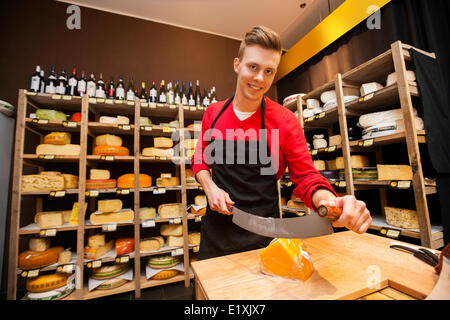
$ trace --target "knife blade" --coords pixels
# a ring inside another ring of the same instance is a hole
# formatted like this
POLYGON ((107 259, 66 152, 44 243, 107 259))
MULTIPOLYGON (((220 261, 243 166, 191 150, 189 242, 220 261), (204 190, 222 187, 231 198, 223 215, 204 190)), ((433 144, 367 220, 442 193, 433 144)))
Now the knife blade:
POLYGON ((340 215, 338 210, 332 214, 329 213, 336 207, 325 207, 325 209, 321 209, 321 215, 315 214, 306 215, 301 217, 285 218, 260 217, 232 206, 231 211, 233 215, 232 222, 241 227, 249 231, 263 236, 275 238, 307 238, 325 235, 333 233, 332 223, 332 219, 339 215, 340 215), (330 217, 330 219, 325 219, 322 217, 330 217))

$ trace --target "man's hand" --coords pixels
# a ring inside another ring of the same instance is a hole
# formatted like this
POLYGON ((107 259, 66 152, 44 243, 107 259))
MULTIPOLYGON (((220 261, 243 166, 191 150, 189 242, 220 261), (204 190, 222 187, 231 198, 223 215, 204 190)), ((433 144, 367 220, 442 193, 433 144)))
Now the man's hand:
POLYGON ((354 232, 361 234, 367 231, 372 222, 369 210, 366 208, 366 204, 362 201, 358 200, 352 195, 348 195, 336 198, 328 200, 321 200, 318 206, 327 204, 333 206, 343 208, 342 214, 339 219, 333 222, 333 227, 345 227, 354 232))
POLYGON ((234 203, 230 198, 229 194, 215 185, 213 185, 205 191, 208 201, 211 210, 227 215, 233 214, 230 212, 231 207, 234 203))

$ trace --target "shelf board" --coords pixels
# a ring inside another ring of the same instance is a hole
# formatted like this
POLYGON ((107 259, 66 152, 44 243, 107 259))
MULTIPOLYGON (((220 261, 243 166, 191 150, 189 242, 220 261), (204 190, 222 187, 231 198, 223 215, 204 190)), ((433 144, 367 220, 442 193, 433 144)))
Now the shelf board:
POLYGON ((179 110, 179 106, 166 104, 162 104, 156 103, 158 104, 153 104, 141 105, 141 109, 140 112, 141 116, 163 117, 168 118, 177 118, 178 116, 179 110))
POLYGON ((143 136, 169 136, 169 137, 175 132, 182 129, 171 127, 169 127, 157 125, 141 125, 140 128, 140 135, 143 136))
POLYGON ((308 99, 319 99, 320 101, 320 96, 323 92, 336 89, 335 88, 335 84, 334 80, 332 80, 328 82, 313 90, 302 97, 302 100, 306 101, 308 99))
POLYGON ((47 158, 48 159, 40 157, 43 155, 29 154, 23 154, 23 159, 26 160, 30 160, 34 162, 40 162, 38 163, 45 162, 45 163, 52 162, 56 162, 54 163, 61 162, 79 162, 80 157, 78 156, 70 156, 58 155, 52 156, 54 155, 47 155, 54 158, 51 159, 47 158))
MULTIPOLYGON (((380 230, 384 228, 399 230, 401 231, 401 235, 409 237, 416 238, 420 239, 420 229, 405 229, 392 226, 387 224, 385 218, 379 215, 372 215, 372 224, 369 228, 373 230, 380 230)), ((431 231, 433 239, 436 240, 442 238, 443 234, 443 226, 441 225, 431 224, 431 231)))
MULTIPOLYGON (((181 157, 176 156, 167 158, 168 157, 161 157, 163 158, 158 157, 142 156, 143 155, 139 156, 139 160, 142 162, 155 163, 171 163, 171 162, 177 165, 179 165, 181 161, 181 157)), ((185 159, 185 163, 187 163, 186 161, 186 157, 185 159)))
POLYGON ((76 122, 70 121, 59 121, 49 120, 48 123, 40 123, 39 124, 38 119, 26 118, 25 121, 26 125, 30 128, 38 131, 45 132, 49 131, 49 132, 53 131, 74 132, 80 132, 80 124, 76 122))
MULTIPOLYGON (((397 133, 380 137, 373 138, 373 143, 369 147, 364 147, 364 143, 372 139, 368 139, 352 141, 349 142, 350 147, 354 149, 365 149, 369 148, 373 146, 380 146, 398 143, 402 143, 406 141, 406 135, 404 131, 397 133)), ((415 130, 418 137, 419 143, 425 142, 425 130, 415 130)))
POLYGON ((126 125, 129 129, 123 129, 122 130, 121 125, 113 124, 108 124, 97 122, 88 122, 88 127, 95 135, 102 134, 107 134, 128 135, 133 135, 134 133, 134 124, 126 125))
POLYGON ((110 160, 102 159, 103 156, 97 155, 87 155, 87 159, 88 161, 105 162, 134 162, 134 156, 114 156, 114 160, 108 161, 110 160))
POLYGON ((72 111, 77 112, 81 111, 81 97, 75 96, 64 95, 52 94, 39 93, 27 92, 26 96, 29 102, 30 102, 37 107, 44 109, 56 109, 62 111, 72 111))
POLYGON ((135 101, 129 101, 113 100, 107 99, 89 98, 88 100, 89 104, 89 108, 96 113, 101 114, 129 115, 134 116, 135 112, 135 101))
MULTIPOLYGON (((59 191, 24 191, 20 193, 23 196, 54 196, 50 193, 57 192, 59 191)), ((60 191, 64 191, 66 195, 69 194, 78 194, 79 190, 77 189, 65 189, 67 190, 62 190, 60 191)))

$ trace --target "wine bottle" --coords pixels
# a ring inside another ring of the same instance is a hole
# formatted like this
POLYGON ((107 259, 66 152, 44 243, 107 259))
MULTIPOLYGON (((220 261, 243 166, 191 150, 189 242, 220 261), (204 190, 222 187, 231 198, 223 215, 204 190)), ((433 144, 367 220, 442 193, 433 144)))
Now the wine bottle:
POLYGON ((152 103, 157 103, 158 99, 158 93, 155 85, 155 81, 153 79, 152 84, 152 85, 149 91, 149 102, 152 103))
POLYGON ((166 103, 167 101, 166 91, 165 86, 165 82, 163 79, 161 82, 159 94, 159 103, 166 103))
POLYGON ((202 103, 202 100, 200 92, 199 80, 197 80, 196 85, 195 95, 196 105, 197 107, 201 107, 202 103))
POLYGON ((169 88, 168 93, 167 103, 170 105, 174 105, 175 103, 174 97, 175 95, 174 90, 172 86, 172 82, 171 81, 168 85, 169 88))
POLYGON ((125 90, 123 81, 123 77, 121 75, 119 78, 119 81, 117 85, 116 90, 115 98, 119 100, 124 100, 125 98, 125 90))
POLYGON ((35 71, 31 77, 30 90, 30 91, 38 93, 40 90, 40 82, 41 84, 40 72, 41 70, 39 65, 37 65, 35 71))
POLYGON ((143 81, 141 84, 141 91, 139 95, 139 98, 141 102, 148 102, 148 97, 146 91, 146 83, 143 81))
POLYGON ((134 101, 135 96, 134 91, 134 82, 132 77, 131 76, 129 83, 129 85, 127 89, 126 96, 126 100, 129 101, 134 101))
POLYGON ((95 95, 96 98, 101 98, 105 99, 106 98, 105 85, 103 79, 102 73, 100 73, 96 88, 95 95))
POLYGON ((217 102, 217 98, 215 88, 215 86, 213 86, 211 92, 211 103, 215 103, 217 102))
POLYGON ((56 92, 56 85, 57 77, 55 71, 55 67, 52 67, 51 69, 51 73, 48 78, 47 81, 45 91, 45 93, 51 94, 55 94, 56 92))
POLYGON ((96 91, 96 81, 95 77, 93 73, 90 74, 90 78, 87 82, 87 87, 86 92, 89 97, 95 97, 96 91))
POLYGON ((174 104, 178 105, 181 104, 181 97, 179 83, 177 79, 175 83, 174 94, 174 104))
POLYGON ((64 68, 63 67, 60 75, 57 81, 56 91, 56 95, 57 94, 65 95, 67 91, 67 76, 64 68))
POLYGON ((196 104, 195 97, 195 93, 194 93, 192 81, 189 82, 188 97, 188 105, 191 106, 195 106, 196 104))
POLYGON ((188 105, 188 100, 185 84, 184 80, 182 83, 181 99, 181 103, 186 106, 188 105))
POLYGON ((45 75, 44 70, 41 70, 40 73, 40 87, 39 92, 41 93, 45 93, 45 75))
POLYGON ((74 96, 78 94, 77 89, 78 80, 76 76, 76 68, 73 68, 73 72, 68 81, 67 94, 74 96))
POLYGON ((115 88, 114 79, 111 75, 110 80, 108 86, 108 87, 106 95, 107 99, 114 99, 115 95, 115 88))
POLYGON ((206 91, 206 88, 204 88, 203 99, 203 107, 208 107, 208 106, 210 103, 209 97, 206 91))
POLYGON ((86 76, 84 71, 82 71, 81 77, 79 81, 78 80, 77 88, 77 92, 79 96, 82 96, 86 94, 87 88, 86 76))

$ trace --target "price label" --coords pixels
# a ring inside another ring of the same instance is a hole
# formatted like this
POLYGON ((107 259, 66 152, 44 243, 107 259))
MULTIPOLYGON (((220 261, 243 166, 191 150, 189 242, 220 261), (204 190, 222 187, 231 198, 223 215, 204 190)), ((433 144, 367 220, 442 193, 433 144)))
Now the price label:
POLYGON ((336 150, 336 146, 332 146, 328 147, 328 150, 326 151, 330 152, 334 152, 336 150))
POLYGON ((97 99, 95 98, 89 98, 88 101, 89 103, 96 104, 97 103, 97 99))
POLYGON ((65 264, 67 265, 62 265, 58 266, 56 271, 58 272, 65 273, 72 273, 74 269, 74 265, 72 264, 65 264))
POLYGON ((201 222, 202 220, 202 216, 201 215, 197 215, 196 217, 195 215, 195 222, 201 222))
POLYGON ((61 100, 62 96, 60 95, 52 95, 52 99, 57 100, 61 100))
POLYGON ((49 196, 54 197, 64 197, 66 195, 66 191, 62 190, 64 191, 51 191, 49 194, 49 196))
POLYGON ((178 217, 174 218, 169 218, 169 224, 180 224, 181 222, 181 217, 178 217))
POLYGON ((159 107, 164 107, 164 104, 160 103, 157 103, 156 106, 159 107))
POLYGON ((310 151, 310 154, 313 155, 317 155, 318 151, 317 149, 314 149, 310 151))
POLYGON ((48 124, 49 122, 49 120, 47 119, 32 119, 33 124, 34 123, 41 124, 48 124))
POLYGON ((113 156, 107 156, 103 155, 99 158, 102 160, 107 161, 114 161, 115 159, 115 157, 113 156))
POLYGON ((38 159, 53 160, 55 159, 55 155, 44 155, 40 154, 42 155, 38 155, 38 159))
POLYGON ((315 116, 316 119, 320 119, 325 117, 325 112, 322 112, 320 113, 315 116))
POLYGON ((149 103, 149 108, 152 108, 153 109, 157 107, 156 103, 149 103))
POLYGON ((39 274, 39 269, 34 269, 36 270, 29 270, 27 273, 26 277, 30 278, 35 277, 37 277, 39 274))
POLYGON ((141 102, 141 107, 147 107, 150 105, 146 102, 141 102))
POLYGON ((199 246, 197 245, 193 247, 193 251, 194 253, 199 252, 199 246))
POLYGON ((140 127, 142 128, 140 129, 143 129, 145 131, 152 131, 152 126, 145 125, 140 127))
POLYGON ((367 147, 372 146, 374 143, 374 139, 372 138, 373 139, 368 139, 361 141, 358 142, 358 146, 367 147))
POLYGON ((128 255, 126 255, 124 256, 116 257, 115 262, 118 263, 125 263, 129 262, 129 258, 130 259, 128 255))
POLYGON ((164 188, 156 188, 154 189, 153 190, 153 194, 164 194, 166 193, 166 189, 164 188))
POLYGON ((127 101, 127 105, 134 106, 134 101, 127 101))
POLYGON ((189 106, 183 106, 184 111, 185 110, 189 110, 189 106))
POLYGON ((178 107, 175 105, 169 105, 169 108, 171 109, 175 109, 178 107))
POLYGON ((99 260, 95 260, 87 263, 87 267, 90 268, 97 268, 101 267, 102 263, 102 261, 100 258, 99 260))
POLYGON ((337 181, 339 182, 335 182, 335 186, 343 188, 344 187, 346 187, 346 182, 344 181, 337 181))
POLYGON ((165 126, 165 127, 162 128, 163 132, 166 133, 170 133, 171 131, 170 132, 170 127, 165 126))
POLYGON ((184 251, 183 252, 183 248, 178 248, 176 249, 171 251, 171 256, 176 256, 183 255, 184 251))
POLYGON ((130 130, 131 128, 131 126, 129 125, 118 125, 118 128, 122 130, 130 130))
POLYGON ((37 95, 37 93, 35 92, 26 92, 26 94, 32 96, 37 95))
POLYGON ((99 191, 97 190, 90 190, 92 191, 88 191, 84 194, 87 196, 93 197, 97 197, 99 195, 99 191))
POLYGON ((118 189, 117 188, 116 193, 120 195, 120 194, 122 195, 126 195, 130 194, 130 189, 118 189))
POLYGON ((387 237, 391 238, 398 239, 399 236, 401 232, 400 230, 385 228, 381 228, 380 230, 380 234, 387 237))
POLYGON ((96 101, 97 99, 97 103, 104 103, 105 101, 105 99, 103 98, 97 98, 96 101))
POLYGON ((157 159, 162 160, 167 160, 167 157, 163 156, 159 157, 157 157, 157 159))
POLYGON ((143 220, 142 223, 142 227, 144 228, 151 227, 155 227, 156 223, 155 224, 155 220, 151 219, 147 220, 143 220))
POLYGON ((306 122, 312 122, 314 120, 314 116, 310 117, 309 117, 304 120, 306 122))
POLYGON ((114 100, 114 103, 117 104, 123 104, 123 100, 116 100, 118 99, 114 100))
POLYGON ((192 107, 191 105, 190 110, 191 111, 196 111, 196 107, 192 107))
POLYGON ((41 237, 49 237, 56 236, 57 231, 58 230, 53 228, 51 229, 46 229, 40 230, 40 233, 39 233, 41 237))
POLYGON ((373 98, 375 94, 376 93, 372 93, 365 95, 363 99, 365 101, 367 101, 373 98))
POLYGON ((409 189, 411 186, 411 181, 409 180, 405 180, 407 181, 391 181, 390 186, 394 188, 403 189, 409 189))
POLYGON ((107 104, 112 104, 115 102, 111 99, 106 99, 105 102, 107 104))
POLYGON ((103 225, 102 226, 102 231, 107 232, 112 232, 117 230, 117 224, 105 224, 103 225))
POLYGON ((63 98, 61 99, 66 100, 72 100, 72 96, 66 95, 65 95, 61 97, 63 98))
POLYGON ((63 123, 62 123, 64 127, 75 128, 76 128, 78 124, 76 123, 78 122, 70 121, 63 121, 63 123))

